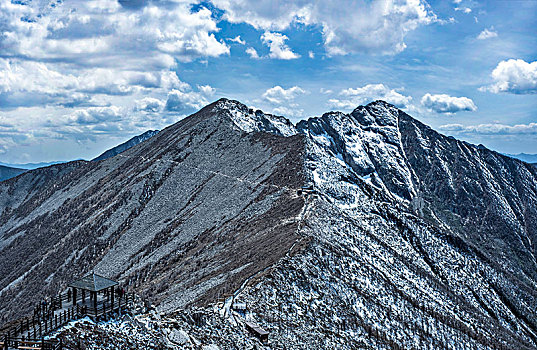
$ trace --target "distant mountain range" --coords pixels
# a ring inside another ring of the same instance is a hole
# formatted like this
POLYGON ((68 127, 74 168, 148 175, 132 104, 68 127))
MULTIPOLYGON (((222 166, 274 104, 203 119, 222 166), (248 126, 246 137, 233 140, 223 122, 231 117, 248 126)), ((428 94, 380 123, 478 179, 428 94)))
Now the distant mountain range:
POLYGON ((524 153, 520 153, 518 154, 505 154, 508 156, 524 161, 528 163, 537 164, 537 154, 530 154, 524 153))
POLYGON ((49 166, 69 162, 67 161, 54 161, 50 162, 30 163, 13 164, 11 163, 6 163, 0 162, 0 166, 3 166, 13 168, 17 168, 27 170, 31 170, 35 169, 49 166))
MULTIPOLYGON (((57 161, 53 162, 30 163, 18 164, 0 163, 0 182, 14 177, 28 170, 32 170, 49 166, 67 163, 69 161, 57 161)), ((114 156, 125 151, 157 134, 159 130, 148 130, 142 134, 133 137, 127 141, 106 151, 99 156, 93 159, 92 161, 100 161, 114 156)), ((83 161, 81 158, 75 161, 83 161)))

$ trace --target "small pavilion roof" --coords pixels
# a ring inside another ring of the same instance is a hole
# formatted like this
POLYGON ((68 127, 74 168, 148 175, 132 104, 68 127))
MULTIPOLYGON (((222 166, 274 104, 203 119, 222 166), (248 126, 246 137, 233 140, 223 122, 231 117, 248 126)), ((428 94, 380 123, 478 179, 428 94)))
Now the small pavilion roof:
POLYGON ((93 272, 69 284, 68 286, 86 290, 96 292, 109 288, 113 286, 118 285, 118 282, 112 280, 96 274, 93 272))

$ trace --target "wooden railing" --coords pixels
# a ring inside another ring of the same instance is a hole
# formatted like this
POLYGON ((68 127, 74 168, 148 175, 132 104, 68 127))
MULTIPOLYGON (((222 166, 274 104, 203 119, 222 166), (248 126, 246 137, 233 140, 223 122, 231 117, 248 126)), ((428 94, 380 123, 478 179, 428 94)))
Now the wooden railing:
MULTIPOLYGON (((51 299, 50 311, 44 314, 35 312, 33 317, 26 317, 14 322, 7 328, 0 330, 0 350, 8 338, 14 341, 18 339, 22 341, 22 336, 28 339, 36 340, 45 336, 65 325, 70 321, 82 318, 88 316, 95 320, 107 315, 112 312, 130 309, 134 299, 134 294, 128 293, 121 298, 115 299, 113 303, 107 300, 98 301, 96 308, 92 300, 84 304, 78 302, 82 300, 77 297, 77 305, 66 308, 66 303, 72 303, 72 301, 67 299, 67 295, 60 295, 55 298, 51 299)), ((57 349, 55 348, 46 348, 49 349, 57 349)))
POLYGON ((61 340, 53 340, 35 339, 19 338, 11 337, 4 335, 0 340, 0 349, 24 349, 47 350, 60 350, 64 347, 61 340))

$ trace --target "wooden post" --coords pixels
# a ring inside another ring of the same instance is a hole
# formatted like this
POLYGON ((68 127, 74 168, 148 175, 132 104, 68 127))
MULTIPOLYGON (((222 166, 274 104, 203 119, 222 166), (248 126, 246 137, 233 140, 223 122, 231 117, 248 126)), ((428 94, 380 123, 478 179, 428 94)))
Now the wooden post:
POLYGON ((94 302, 94 306, 95 316, 97 319, 97 292, 93 292, 94 302))
POLYGON ((110 289, 110 296, 112 308, 113 311, 114 299, 114 287, 113 285, 110 289))
POLYGON ((72 304, 73 306, 77 305, 77 289, 73 287, 72 290, 73 299, 72 304))
POLYGON ((58 296, 58 303, 59 309, 62 309, 62 298, 61 291, 58 296))

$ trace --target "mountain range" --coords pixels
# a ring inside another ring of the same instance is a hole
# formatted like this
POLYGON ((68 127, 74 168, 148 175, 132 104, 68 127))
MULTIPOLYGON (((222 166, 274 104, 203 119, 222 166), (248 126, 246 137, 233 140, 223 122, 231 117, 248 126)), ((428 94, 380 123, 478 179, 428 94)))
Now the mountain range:
POLYGON ((255 347, 256 341, 244 336, 244 325, 230 316, 226 295, 249 306, 246 317, 270 331, 271 347, 294 349, 310 348, 531 349, 537 347, 537 246, 537 168, 519 160, 442 135, 386 102, 376 101, 348 113, 332 112, 293 125, 288 119, 248 108, 238 101, 221 99, 127 150, 97 162, 76 161, 27 172, 0 185, 0 324, 28 313, 39 299, 60 292, 73 279, 91 271, 116 279, 152 305, 156 324, 185 323, 180 313, 203 312, 206 327, 180 326, 189 336, 182 347, 215 344, 222 349, 255 347))
MULTIPOLYGON (((53 165, 61 164, 68 162, 56 161, 54 162, 32 163, 16 164, 0 163, 0 181, 6 180, 21 174, 28 170, 30 170, 47 167, 53 165)), ((125 142, 106 151, 91 161, 100 161, 116 155, 138 144, 157 134, 159 130, 148 130, 142 134, 133 137, 125 142)))
POLYGON ((513 158, 519 159, 526 162, 530 163, 535 164, 537 163, 537 154, 517 153, 519 154, 505 154, 513 158))

